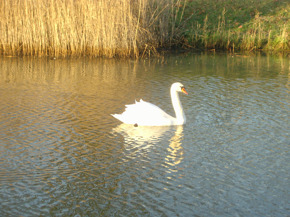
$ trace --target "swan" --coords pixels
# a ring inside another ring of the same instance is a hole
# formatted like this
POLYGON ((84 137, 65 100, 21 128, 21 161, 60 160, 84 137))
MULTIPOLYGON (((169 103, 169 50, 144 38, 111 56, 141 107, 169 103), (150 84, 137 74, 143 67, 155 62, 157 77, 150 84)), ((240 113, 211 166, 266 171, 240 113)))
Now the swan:
POLYGON ((178 92, 181 92, 187 95, 188 94, 184 87, 180 82, 176 82, 171 85, 170 91, 172 104, 176 115, 176 118, 169 115, 157 106, 148 102, 141 100, 139 102, 135 101, 135 104, 127 105, 125 111, 121 114, 112 114, 113 117, 117 119, 126 124, 131 124, 135 126, 165 126, 178 125, 182 125, 186 123, 186 119, 179 97, 178 92))

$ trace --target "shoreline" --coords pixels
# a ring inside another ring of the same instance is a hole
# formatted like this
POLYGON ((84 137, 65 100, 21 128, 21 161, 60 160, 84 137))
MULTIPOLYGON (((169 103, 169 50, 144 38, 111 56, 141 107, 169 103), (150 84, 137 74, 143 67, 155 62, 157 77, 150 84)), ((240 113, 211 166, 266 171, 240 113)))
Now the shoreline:
POLYGON ((285 0, 278 1, 272 0, 266 0, 262 2, 235 0, 237 1, 226 0, 215 2, 208 0, 177 0, 171 3, 152 0, 141 0, 134 2, 124 0, 119 2, 118 8, 113 0, 91 2, 87 0, 81 0, 77 2, 70 0, 64 2, 57 0, 49 2, 42 0, 27 1, 19 2, 16 6, 12 0, 5 4, 0 5, 0 52, 0 56, 23 56, 76 57, 86 56, 112 58, 141 58, 159 55, 165 51, 179 50, 238 53, 264 52, 274 54, 290 56, 290 4, 285 0))

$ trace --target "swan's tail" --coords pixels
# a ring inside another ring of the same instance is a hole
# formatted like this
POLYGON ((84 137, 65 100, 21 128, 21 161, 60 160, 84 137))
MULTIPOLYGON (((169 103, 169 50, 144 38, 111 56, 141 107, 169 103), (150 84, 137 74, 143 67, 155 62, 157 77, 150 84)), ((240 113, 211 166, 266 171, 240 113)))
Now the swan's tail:
POLYGON ((111 114, 113 117, 124 123, 129 124, 135 124, 136 122, 136 117, 140 116, 137 114, 139 114, 138 109, 141 101, 142 102, 144 102, 141 98, 140 102, 138 102, 135 99, 135 104, 125 105, 125 111, 121 114, 111 114))
POLYGON ((111 114, 113 117, 126 124, 135 124, 134 120, 133 122, 129 117, 128 119, 126 112, 124 116, 124 113, 120 114, 111 114))
POLYGON ((111 114, 113 117, 121 121, 122 122, 123 122, 122 117, 122 115, 118 114, 111 114))

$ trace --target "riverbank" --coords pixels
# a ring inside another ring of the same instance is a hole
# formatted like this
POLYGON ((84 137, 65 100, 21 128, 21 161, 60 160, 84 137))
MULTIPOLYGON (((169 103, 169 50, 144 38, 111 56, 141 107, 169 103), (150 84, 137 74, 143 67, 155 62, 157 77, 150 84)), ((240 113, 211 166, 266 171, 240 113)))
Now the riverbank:
POLYGON ((289 37, 290 21, 290 4, 285 0, 265 0, 261 1, 245 0, 224 0, 220 1, 200 0, 180 0, 170 1, 140 0, 136 1, 122 0, 101 0, 97 1, 81 0, 77 1, 69 0, 62 1, 58 0, 47 1, 41 0, 33 0, 19 1, 7 0, 0 2, 0 54, 7 56, 74 56, 111 57, 132 57, 149 56, 158 54, 158 49, 177 48, 213 50, 226 50, 232 52, 261 50, 277 52, 289 52, 290 48, 289 37))
POLYGON ((288 1, 280 0, 265 0, 261 1, 255 0, 226 0, 220 1, 202 0, 191 0, 188 4, 184 19, 189 21, 185 24, 184 39, 183 44, 188 47, 208 49, 219 49, 233 51, 237 50, 242 51, 262 50, 267 51, 284 51, 289 52, 290 48, 289 32, 290 26, 290 5, 288 1))

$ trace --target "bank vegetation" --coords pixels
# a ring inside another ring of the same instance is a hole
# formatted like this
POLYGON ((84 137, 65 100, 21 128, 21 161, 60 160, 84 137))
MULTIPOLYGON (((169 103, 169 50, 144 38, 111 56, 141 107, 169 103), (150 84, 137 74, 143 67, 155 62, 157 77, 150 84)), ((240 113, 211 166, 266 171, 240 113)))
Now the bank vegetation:
POLYGON ((221 49, 230 51, 241 50, 250 51, 260 49, 283 51, 289 51, 289 3, 285 0, 244 1, 240 0, 233 1, 229 0, 223 0, 217 1, 203 0, 0 0, 0 54, 8 56, 68 56, 117 57, 135 57, 156 55, 159 49, 175 48, 206 49, 212 50, 221 49))

